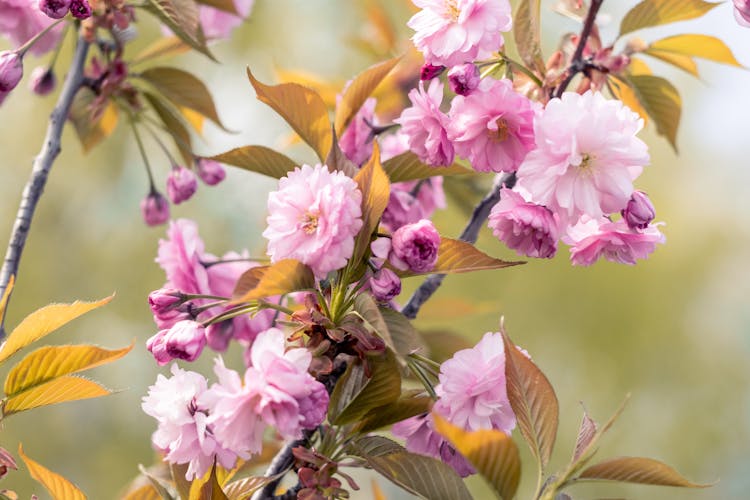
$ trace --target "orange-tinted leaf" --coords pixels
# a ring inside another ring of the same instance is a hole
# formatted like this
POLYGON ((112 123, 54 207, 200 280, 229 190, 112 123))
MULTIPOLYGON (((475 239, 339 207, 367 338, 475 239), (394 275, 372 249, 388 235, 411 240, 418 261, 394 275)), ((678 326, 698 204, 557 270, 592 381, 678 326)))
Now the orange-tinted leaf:
POLYGON ((332 142, 331 126, 327 108, 321 97, 315 91, 295 83, 288 83, 272 86, 266 85, 257 80, 248 67, 247 71, 248 77, 257 94, 258 99, 273 108, 294 130, 302 139, 314 149, 321 161, 325 160, 331 148, 332 142))
POLYGON ((285 176, 297 166, 296 162, 284 155, 264 146, 252 146, 252 145, 233 149, 227 152, 211 157, 211 159, 247 170, 278 179, 285 176))
POLYGON ((582 471, 579 477, 585 479, 597 479, 644 484, 694 488, 704 488, 712 485, 707 484, 697 484, 688 480, 671 467, 659 461, 650 458, 630 457, 619 457, 604 461, 589 467, 582 471))
POLYGON ((199 13, 197 3, 193 0, 146 0, 146 4, 143 8, 156 16, 180 39, 188 45, 198 51, 210 58, 215 60, 213 56, 207 47, 205 38, 199 22, 199 13))
POLYGON ((526 263, 521 261, 505 261, 489 256, 470 243, 455 239, 447 238, 442 238, 439 246, 437 263, 433 269, 425 273, 399 272, 401 276, 413 276, 421 274, 454 274, 485 270, 499 269, 526 263))
POLYGON ((649 49, 705 59, 720 63, 738 67, 743 67, 735 58, 730 48, 721 40, 712 36, 697 34, 688 34, 671 36, 651 43, 649 49))
POLYGON ((640 75, 645 74, 649 75, 653 73, 649 66, 641 58, 632 57, 628 66, 627 71, 628 75, 640 75))
POLYGON ((55 500, 87 500, 82 491, 62 476, 49 470, 25 455, 21 444, 19 444, 19 454, 29 471, 30 476, 41 484, 55 500))
POLYGON ((256 491, 260 489, 270 482, 277 479, 279 476, 272 476, 270 477, 248 477, 234 481, 225 486, 224 493, 229 500, 244 500, 249 498, 256 491))
POLYGON ((5 400, 3 407, 3 416, 5 416, 43 406, 53 405, 58 403, 88 399, 109 395, 111 392, 96 382, 76 376, 66 375, 29 389, 5 400))
POLYGON ((315 278, 311 270, 299 261, 292 259, 284 259, 268 266, 261 266, 250 269, 241 276, 236 285, 233 294, 233 303, 240 303, 276 295, 280 295, 296 291, 310 289, 315 286, 315 278))
POLYGON ((513 20, 513 34, 517 49, 522 60, 528 68, 535 70, 543 75, 545 72, 545 65, 541 50, 540 25, 540 14, 541 0, 522 0, 518 5, 513 20))
POLYGON ((633 89, 627 81, 610 75, 607 81, 610 92, 615 98, 620 100, 625 105, 637 113, 644 120, 644 124, 647 124, 649 120, 649 115, 643 107, 638 99, 638 97, 633 89))
POLYGON ((521 467, 519 451, 516 445, 510 436, 499 430, 485 429, 473 432, 466 431, 452 424, 436 413, 432 413, 436 431, 445 437, 476 469, 493 487, 502 500, 511 500, 515 495, 520 481, 521 467))
POLYGON ((702 16, 720 3, 709 3, 702 0, 644 0, 632 8, 625 16, 621 22, 620 29, 620 36, 644 28, 662 25, 679 21, 693 19, 702 16))
POLYGON ((650 75, 634 75, 629 77, 628 81, 641 104, 656 125, 658 134, 666 137, 673 149, 677 152, 677 134, 681 117, 682 103, 680 96, 676 88, 666 79, 650 75))
POLYGON ((647 49, 643 53, 655 58, 659 59, 671 65, 683 70, 696 77, 699 77, 697 65, 692 57, 677 53, 652 49, 647 49))
POLYGON ((202 478, 194 480, 190 486, 189 500, 228 500, 218 481, 216 471, 216 465, 202 478))
POLYGON ((173 56, 188 52, 191 47, 178 37, 174 36, 168 37, 160 37, 140 52, 131 60, 130 64, 133 65, 161 57, 166 57, 173 56))
POLYGON ((507 334, 501 329, 504 343, 506 360, 505 369, 508 398, 516 416, 520 432, 529 445, 532 452, 544 468, 548 464, 556 439, 559 417, 559 407, 556 395, 549 381, 539 368, 527 357, 519 351, 507 334))
POLYGON ((355 241, 355 247, 351 261, 359 262, 369 246, 372 234, 375 230, 388 203, 390 195, 390 182, 380 162, 379 148, 375 142, 371 157, 354 178, 362 195, 362 203, 363 225, 355 241))
POLYGON ((588 448, 596 436, 597 432, 597 425, 595 421, 591 419, 587 412, 584 410, 582 421, 579 428, 572 460, 573 462, 577 462, 578 460, 588 448))
POLYGON ((425 164, 420 161, 416 154, 409 151, 389 159, 383 163, 383 167, 391 182, 400 182, 424 179, 435 176, 467 175, 475 172, 463 167, 457 163, 446 167, 433 167, 425 164))
POLYGON ((116 127, 119 118, 117 106, 112 101, 108 101, 103 104, 103 109, 99 110, 93 107, 97 95, 88 88, 82 88, 75 95, 68 117, 73 125, 84 152, 88 153, 103 140, 110 136, 116 127))
POLYGON ((14 286, 15 276, 11 275, 7 286, 4 291, 3 295, 0 298, 0 325, 2 324, 4 319, 7 302, 9 297, 12 292, 14 286))

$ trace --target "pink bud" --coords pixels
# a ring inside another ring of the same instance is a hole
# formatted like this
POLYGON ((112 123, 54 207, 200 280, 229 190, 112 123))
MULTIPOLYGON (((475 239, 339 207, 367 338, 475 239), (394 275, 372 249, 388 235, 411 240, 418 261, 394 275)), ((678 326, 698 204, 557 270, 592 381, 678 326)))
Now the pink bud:
POLYGON ((70 11, 73 17, 83 20, 89 18, 92 14, 92 10, 87 0, 72 0, 70 7, 70 11))
POLYGON ((741 26, 750 27, 750 0, 733 0, 735 18, 741 26))
POLYGON ((437 66, 429 64, 425 64, 420 71, 420 80, 427 81, 425 80, 430 80, 440 75, 447 67, 441 65, 437 66))
POLYGON ((423 219, 415 223, 403 226, 394 232, 392 236, 392 251, 390 257, 391 264, 399 270, 410 270, 416 272, 427 272, 434 268, 437 261, 440 242, 440 236, 430 220, 423 219))
POLYGON ((636 190, 633 193, 625 208, 621 213, 628 226, 632 229, 646 229, 650 223, 655 219, 655 209, 649 198, 644 192, 636 190))
POLYGON ((146 346, 148 351, 150 351, 159 365, 162 366, 170 362, 172 358, 168 354, 166 350, 165 337, 169 330, 163 329, 147 340, 146 346))
POLYGON ((179 321, 186 320, 194 320, 196 315, 194 311, 194 304, 190 302, 186 302, 186 296, 178 290, 167 288, 154 291, 149 294, 148 301, 156 325, 161 329, 170 328, 179 321))
POLYGON ((141 210, 144 221, 149 226, 154 226, 166 223, 170 215, 169 203, 163 195, 157 191, 153 190, 147 197, 142 200, 141 205, 141 210))
POLYGON ((448 73, 448 78, 451 89, 455 94, 466 96, 479 86, 480 78, 479 68, 473 64, 469 63, 453 67, 448 73))
POLYGON ((39 0, 38 6, 41 11, 49 17, 53 19, 62 19, 69 12, 71 4, 71 0, 39 0))
POLYGON ((206 343, 205 327, 196 321, 188 320, 184 320, 177 323, 169 329, 165 336, 165 342, 166 353, 173 359, 180 359, 191 362, 196 360, 200 355, 206 343))
POLYGON ((149 306, 154 313, 169 309, 173 309, 184 302, 186 298, 185 294, 178 290, 173 288, 164 288, 150 292, 148 298, 149 306))
POLYGON ((383 268, 378 271, 370 278, 369 283, 372 294, 378 301, 390 301, 401 293, 401 280, 393 271, 387 268, 383 268))
POLYGON ((13 51, 2 51, 0 54, 0 92, 8 93, 16 87, 22 78, 23 74, 23 64, 21 55, 17 52, 13 51))
POLYGON ((171 201, 176 204, 182 203, 192 197, 197 189, 197 180, 195 174, 190 170, 181 166, 174 166, 167 181, 167 193, 171 201))
POLYGON ((38 66, 31 72, 29 87, 34 93, 41 96, 47 95, 55 89, 57 83, 55 74, 50 67, 38 66))
POLYGON ((218 184, 226 177, 226 172, 222 165, 216 161, 205 158, 199 158, 196 162, 196 168, 199 178, 206 184, 212 186, 218 184))

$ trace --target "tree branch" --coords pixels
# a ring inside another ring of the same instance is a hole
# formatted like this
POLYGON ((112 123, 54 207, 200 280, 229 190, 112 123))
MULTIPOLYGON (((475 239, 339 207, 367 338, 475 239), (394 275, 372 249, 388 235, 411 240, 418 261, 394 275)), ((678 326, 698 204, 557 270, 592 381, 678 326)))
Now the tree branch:
MULTIPOLYGON (((61 151, 61 139, 62 131, 74 98, 83 81, 83 69, 90 43, 79 37, 76 47, 74 56, 56 105, 51 115, 43 146, 38 156, 34 160, 30 177, 24 189, 0 274, 0 297, 5 292, 11 276, 17 275, 20 260, 31 225, 32 217, 44 189, 52 164, 61 151)), ((3 325, 0 321, 0 340, 5 336, 3 325)))
MULTIPOLYGON (((491 189, 473 210, 471 217, 458 239, 471 243, 476 243, 481 228, 488 217, 493 206, 500 201, 500 190, 503 185, 508 188, 512 188, 516 181, 515 173, 497 176, 491 189)), ((431 274, 414 293, 401 311, 407 318, 414 319, 422 305, 437 291, 446 275, 442 274, 431 274)))
POLYGON ((560 98, 577 74, 585 70, 588 66, 587 62, 583 60, 583 53, 594 26, 595 20, 599 10, 605 0, 592 0, 577 46, 568 69, 566 78, 557 89, 554 96, 560 98))

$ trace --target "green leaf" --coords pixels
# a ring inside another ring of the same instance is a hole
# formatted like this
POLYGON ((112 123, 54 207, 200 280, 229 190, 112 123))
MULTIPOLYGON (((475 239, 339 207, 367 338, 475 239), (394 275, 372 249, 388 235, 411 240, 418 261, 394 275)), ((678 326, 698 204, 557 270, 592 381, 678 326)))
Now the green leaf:
POLYGON ((21 444, 19 444, 19 455, 25 463, 31 477, 41 484, 55 500, 86 500, 86 497, 81 490, 61 475, 51 471, 25 455, 21 444))
POLYGON ((252 268, 242 274, 235 286, 232 297, 232 303, 241 303, 276 295, 280 295, 292 292, 315 288, 315 278, 311 270, 305 265, 295 259, 285 259, 267 266, 260 266, 252 268))
POLYGON ((536 72, 542 75, 546 74, 546 69, 541 49, 541 39, 540 34, 541 30, 540 19, 540 14, 541 0, 522 0, 518 5, 513 21, 513 34, 517 49, 522 60, 529 68, 533 68, 536 72))
POLYGON ((97 145, 112 134, 119 120, 118 107, 110 100, 103 103, 96 101, 98 96, 88 88, 81 88, 74 97, 68 117, 72 124, 85 153, 89 152, 97 145))
POLYGON ((129 346, 118 350, 107 350, 92 345, 60 346, 46 346, 36 350, 28 355, 11 369, 5 380, 4 387, 5 396, 9 398, 29 389, 59 377, 76 373, 112 362, 124 356, 133 348, 134 343, 129 346))
POLYGON ((697 65, 693 58, 682 54, 652 49, 646 49, 643 53, 663 61, 680 69, 687 72, 695 77, 699 77, 697 65))
POLYGON ((178 37, 173 36, 159 38, 153 42, 140 52, 130 61, 130 66, 134 65, 162 57, 169 57, 179 55, 188 52, 191 47, 178 37))
POLYGON ((373 92, 377 87, 399 62, 401 58, 397 57, 374 65, 368 68, 353 78, 342 94, 342 96, 336 107, 334 122, 334 128, 337 135, 341 135, 350 121, 357 113, 365 101, 373 92))
POLYGON ((111 302, 113 295, 104 299, 93 302, 85 302, 77 301, 71 304, 50 304, 28 315, 11 333, 5 343, 0 346, 0 364, 19 350, 42 338, 76 318, 92 310, 111 302))
POLYGON ((559 417, 559 407, 556 395, 549 381, 539 368, 525 355, 521 353, 505 332, 501 329, 505 350, 505 368, 507 392, 512 409, 516 416, 520 432, 529 445, 532 452, 544 469, 548 463, 556 440, 559 417))
POLYGON ((111 392, 96 382, 76 376, 66 375, 54 379, 42 384, 34 386, 5 400, 3 407, 3 417, 42 406, 46 406, 60 403, 100 397, 111 394, 111 392))
POLYGON ((493 487, 502 500, 510 500, 514 497, 519 485, 521 472, 521 462, 518 448, 510 436, 501 431, 492 429, 483 429, 473 432, 464 430, 452 424, 436 413, 432 413, 436 431, 446 438, 475 468, 493 487))
POLYGON ((356 296, 354 302, 354 310, 366 321, 379 337, 383 339, 388 347, 395 350, 387 325, 376 302, 370 294, 361 293, 356 296))
POLYGON ((233 149, 227 152, 211 157, 210 159, 274 178, 279 179, 285 176, 297 167, 297 163, 286 156, 271 149, 263 146, 255 146, 251 145, 233 149))
POLYGON ((329 420, 335 425, 341 425, 359 420, 374 408, 380 407, 396 401, 399 397, 401 392, 401 379, 395 357, 389 349, 383 355, 368 358, 367 362, 370 373, 369 378, 364 363, 359 360, 352 362, 336 385, 330 399, 328 415, 329 420))
POLYGON ((681 114, 682 102, 677 89, 666 79, 650 75, 634 75, 627 78, 640 103, 656 125, 658 134, 666 137, 676 153, 678 149, 676 143, 681 114))
POLYGON ((143 8, 153 14, 181 40, 194 49, 215 61, 215 59, 207 47, 205 37, 201 28, 199 20, 199 12, 197 3, 193 0, 147 0, 143 8))
POLYGON ((400 445, 381 437, 362 437, 351 446, 352 454, 363 458, 369 466, 389 480, 407 491, 420 497, 431 500, 468 500, 472 498, 463 481, 453 469, 441 461, 433 458, 405 451, 400 445))
POLYGON ((427 396, 414 396, 402 398, 390 404, 375 408, 370 412, 361 420, 356 429, 360 433, 366 433, 374 431, 415 416, 428 412, 433 402, 432 398, 427 396))
MULTIPOLYGON (((648 123, 650 118, 647 112, 640 102, 638 97, 628 80, 615 77, 613 75, 609 75, 607 82, 608 88, 613 97, 619 100, 625 105, 638 114, 644 121, 644 125, 648 123)), ((641 59, 633 59, 639 61, 641 59)))
POLYGON ((604 461, 586 468, 578 477, 584 479, 595 479, 655 485, 695 488, 703 488, 711 486, 710 484, 697 484, 688 480, 671 467, 659 461, 650 458, 630 457, 619 457, 604 461))
POLYGON ((693 19, 702 16, 721 3, 709 3, 702 0, 644 0, 631 9, 625 16, 621 22, 620 29, 620 36, 644 28, 662 25, 679 21, 693 19))
POLYGON ((403 277, 415 276, 423 274, 454 274, 485 270, 499 269, 524 264, 524 261, 505 261, 489 256, 470 243, 455 239, 447 238, 441 238, 436 265, 433 269, 424 273, 414 273, 410 271, 396 272, 403 277))
POLYGON ((743 67, 735 58, 731 50, 724 42, 717 38, 712 36, 696 34, 681 35, 671 36, 651 43, 645 52, 650 54, 652 51, 667 52, 692 57, 696 57, 712 61, 737 67, 743 67))
POLYGON ((374 142, 373 152, 371 157, 354 178, 362 195, 362 203, 363 225, 355 241, 355 247, 350 262, 359 263, 369 247, 372 234, 377 228, 380 220, 390 198, 390 182, 380 162, 379 146, 374 142))
POLYGON ((248 77, 257 94, 258 99, 273 108, 294 130, 302 139, 313 148, 321 161, 325 160, 332 146, 332 139, 331 126, 326 105, 318 93, 311 89, 295 83, 288 83, 272 86, 266 85, 257 80, 248 67, 247 71, 248 77))
POLYGON ((404 315, 398 311, 388 307, 381 307, 380 312, 381 316, 385 323, 392 345, 389 346, 400 356, 406 356, 411 353, 418 352, 424 355, 428 350, 424 341, 418 331, 404 315))
POLYGON ((170 102, 155 93, 146 91, 142 93, 161 121, 165 129, 172 137, 186 165, 192 165, 194 161, 192 150, 192 138, 188 129, 188 124, 184 117, 179 111, 179 109, 170 102))
POLYGON ((188 72, 175 68, 162 66, 150 68, 142 72, 140 76, 151 84, 176 106, 189 108, 211 120, 226 131, 218 115, 213 98, 207 87, 200 79, 188 72))
POLYGON ((424 179, 431 177, 438 176, 466 175, 474 173, 473 171, 465 168, 456 163, 450 166, 444 167, 435 167, 424 164, 419 159, 415 153, 408 151, 383 162, 383 167, 390 180, 392 183, 424 179))

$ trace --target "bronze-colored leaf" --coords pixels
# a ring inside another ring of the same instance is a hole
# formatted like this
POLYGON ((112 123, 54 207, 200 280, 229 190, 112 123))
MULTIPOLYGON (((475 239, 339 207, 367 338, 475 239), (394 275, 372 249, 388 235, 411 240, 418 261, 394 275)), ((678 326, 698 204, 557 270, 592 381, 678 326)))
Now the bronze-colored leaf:
POLYGON ((559 407, 556 395, 549 381, 540 369, 525 355, 519 350, 505 332, 501 329, 505 350, 505 368, 507 392, 512 409, 516 416, 519 430, 543 468, 548 464, 555 443, 559 418, 559 407))
POLYGON ((189 495, 189 500, 228 500, 217 479, 216 466, 215 464, 210 471, 202 478, 194 480, 191 485, 189 495))
POLYGON ((186 462, 185 464, 168 463, 170 474, 176 490, 180 499, 183 500, 189 500, 190 490, 192 481, 191 481, 186 478, 186 474, 189 466, 186 462))
POLYGON ((366 433, 374 431, 415 416, 428 412, 433 402, 432 398, 428 396, 414 396, 410 397, 403 397, 390 404, 375 408, 371 411, 367 413, 359 423, 356 428, 359 433, 366 433))
POLYGON ((573 463, 577 462, 584 452, 585 452, 596 436, 597 432, 597 424, 588 414, 584 409, 582 420, 577 437, 572 460, 573 463))
POLYGON ((255 492, 263 487, 270 482, 277 479, 279 476, 273 476, 269 477, 248 477, 234 481, 226 485, 224 489, 224 492, 228 500, 244 500, 250 498, 255 492))
POLYGON ((662 25, 684 20, 694 19, 703 15, 720 4, 706 2, 702 0, 644 0, 632 8, 622 19, 620 27, 620 36, 644 28, 662 25))
POLYGON ((198 6, 195 0, 147 0, 143 8, 153 14, 181 40, 194 49, 215 61, 213 56, 207 47, 205 37, 201 28, 199 20, 199 13, 198 6))
POLYGON ((658 134, 666 137, 673 149, 677 152, 677 134, 681 117, 682 101, 676 88, 667 79, 651 75, 634 75, 627 78, 640 103, 656 125, 658 134))
POLYGON ((703 488, 711 486, 710 484, 697 484, 688 480, 671 467, 659 461, 650 458, 630 457, 616 457, 591 466, 582 471, 578 478, 587 479, 596 479, 655 485, 695 488, 703 488))
POLYGON ((130 66, 162 57, 167 57, 174 56, 188 52, 191 47, 178 37, 174 36, 160 37, 140 52, 130 61, 130 66))
POLYGON ((414 273, 410 271, 396 271, 400 276, 405 277, 427 274, 454 274, 485 270, 499 269, 524 264, 524 261, 505 261, 489 256, 470 243, 460 240, 448 238, 441 238, 436 265, 432 270, 422 273, 414 273))
POLYGON ((299 261, 292 259, 285 259, 267 266, 259 266, 248 270, 241 276, 236 285, 232 298, 232 303, 241 303, 277 295, 315 288, 315 278, 311 270, 299 261))
POLYGON ((451 166, 443 167, 435 167, 424 164, 419 159, 413 152, 407 151, 388 160, 383 163, 383 167, 390 180, 392 183, 426 179, 430 177, 439 176, 467 175, 475 172, 455 163, 451 166))
POLYGON ((354 178, 362 195, 362 209, 363 225, 355 240, 355 247, 351 261, 356 263, 362 259, 370 244, 372 233, 376 230, 390 198, 390 182, 380 162, 379 148, 375 142, 371 157, 354 178))
POLYGON ((86 500, 86 495, 72 483, 62 476, 56 473, 51 471, 32 459, 25 455, 21 444, 19 444, 19 455, 25 464, 31 477, 41 484, 55 500, 86 500))
POLYGON ((0 297, 0 325, 3 324, 5 313, 6 308, 9 297, 12 292, 14 285, 15 280, 15 276, 11 275, 8 283, 3 293, 2 297, 0 297))
POLYGON ((541 49, 541 37, 540 14, 541 0, 522 0, 518 5, 513 20, 513 34, 517 49, 522 61, 530 68, 542 75, 546 74, 546 69, 541 49))
POLYGON ((266 85, 257 80, 248 67, 247 71, 248 77, 257 94, 258 99, 273 108, 294 130, 303 140, 313 148, 321 161, 325 160, 331 148, 332 142, 331 126, 327 108, 321 97, 315 91, 295 83, 288 83, 272 86, 266 85))
POLYGON ((354 310, 360 315, 363 320, 367 322, 377 335, 383 339, 388 347, 395 350, 393 340, 392 340, 386 323, 377 304, 371 295, 363 293, 356 296, 354 302, 354 310))
POLYGON ((152 484, 146 484, 139 487, 134 488, 129 491, 122 496, 119 500, 163 500, 164 497, 160 494, 152 484))
POLYGON ((515 443, 510 436, 499 430, 483 429, 474 432, 466 431, 452 424, 436 413, 432 413, 436 431, 445 437, 476 469, 493 487, 502 500, 511 500, 515 495, 520 481, 521 465, 519 451, 515 443))
POLYGON ((2 409, 4 417, 20 412, 43 406, 105 396, 112 393, 96 382, 77 376, 65 375, 40 385, 35 386, 14 396, 6 399, 2 409))
POLYGON ((271 149, 263 146, 255 146, 251 145, 233 149, 227 152, 211 157, 210 159, 247 170, 278 179, 282 178, 297 167, 297 163, 286 156, 271 149))
POLYGON ((97 95, 91 90, 87 88, 80 88, 73 100, 68 117, 72 124, 85 153, 89 152, 97 145, 112 134, 116 127, 119 120, 118 107, 110 100, 101 102, 97 100, 97 95))
POLYGON ((613 97, 619 100, 625 105, 638 114, 646 125, 649 121, 649 116, 647 112, 640 102, 634 90, 627 80, 618 78, 610 75, 607 81, 608 88, 613 97))
POLYGON ((357 166, 350 160, 346 156, 341 149, 338 140, 336 132, 332 130, 333 137, 331 150, 326 158, 325 163, 329 170, 332 172, 340 171, 349 177, 354 178, 359 170, 357 166))
POLYGON ((423 355, 428 351, 424 340, 419 332, 403 314, 389 307, 381 307, 380 312, 389 333, 390 340, 392 343, 391 347, 399 356, 406 356, 411 353, 418 352, 423 355))

